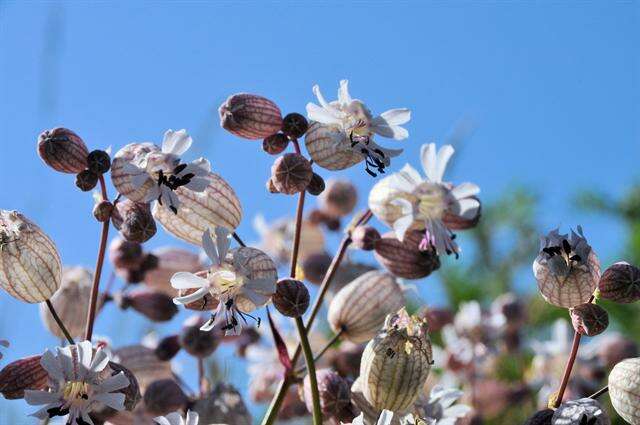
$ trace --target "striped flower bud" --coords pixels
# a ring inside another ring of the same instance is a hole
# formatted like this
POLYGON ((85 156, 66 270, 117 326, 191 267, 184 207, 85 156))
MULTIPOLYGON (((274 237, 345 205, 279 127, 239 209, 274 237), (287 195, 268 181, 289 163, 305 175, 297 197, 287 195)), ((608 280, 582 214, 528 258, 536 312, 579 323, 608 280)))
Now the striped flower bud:
POLYGON ((350 214, 354 209, 358 199, 357 189, 350 181, 346 180, 332 178, 327 180, 325 189, 318 199, 321 210, 330 216, 339 218, 350 214))
POLYGON ((131 308, 144 316, 150 320, 156 322, 164 322, 169 321, 178 313, 178 309, 171 296, 164 293, 151 290, 138 290, 128 292, 117 298, 118 305, 122 310, 131 308))
POLYGON ((0 393, 8 400, 23 398, 25 390, 43 390, 47 388, 48 382, 48 374, 40 363, 41 356, 37 355, 20 359, 6 365, 0 372, 0 393))
POLYGON ((103 223, 110 219, 114 208, 114 205, 109 201, 105 200, 101 200, 94 205, 93 214, 97 221, 103 223))
POLYGON ((150 187, 157 183, 149 179, 140 187, 136 189, 133 183, 134 177, 138 174, 134 174, 128 164, 133 163, 138 163, 151 152, 160 152, 160 148, 152 143, 131 143, 119 150, 113 158, 111 166, 111 175, 112 181, 117 191, 126 198, 136 202, 143 202, 150 187))
POLYGON ((172 296, 176 296, 176 291, 171 285, 170 280, 173 275, 178 272, 189 272, 194 273, 204 268, 201 263, 198 255, 185 249, 170 247, 163 247, 152 251, 151 254, 157 258, 158 263, 156 267, 150 270, 145 273, 144 284, 154 290, 162 292, 172 296))
POLYGON ((211 173, 209 176, 210 182, 207 188, 202 192, 196 192, 179 187, 175 192, 180 200, 180 207, 176 214, 156 203, 153 209, 153 217, 170 233, 180 239, 199 246, 201 242, 204 231, 211 228, 222 227, 233 230, 239 225, 242 215, 240 202, 230 185, 217 174, 211 173))
POLYGON ((357 278, 338 291, 331 301, 328 312, 328 321, 333 331, 337 333, 341 331, 344 338, 355 343, 363 343, 373 338, 382 327, 387 316, 404 306, 405 301, 402 291, 395 278, 389 273, 378 271, 370 271, 357 278))
POLYGON ((614 367, 609 375, 608 381, 609 393, 612 405, 618 414, 624 419, 631 424, 636 425, 640 424, 640 357, 636 357, 623 360, 614 367))
POLYGON ((144 243, 154 236, 157 230, 157 227, 148 203, 141 203, 132 201, 127 199, 116 202, 111 219, 112 223, 115 228, 119 230, 124 239, 131 242, 144 243))
POLYGON ((221 424, 248 425, 252 425, 252 417, 245 404, 240 393, 231 385, 223 382, 219 382, 214 387, 209 394, 195 401, 190 409, 198 413, 200 424, 221 424))
MULTIPOLYGON (((93 274, 90 270, 82 267, 67 267, 63 269, 61 286, 57 292, 52 296, 50 300, 60 318, 72 337, 81 336, 85 329, 87 314, 87 307, 89 304, 92 286, 93 274)), ((55 320, 52 316, 46 304, 40 304, 40 316, 47 329, 55 336, 62 339, 66 339, 64 334, 55 320)))
POLYGON ((640 269, 625 262, 617 262, 605 270, 600 279, 598 285, 598 297, 620 303, 632 303, 640 300, 640 269))
POLYGON ((574 307, 569 310, 572 323, 575 331, 580 334, 592 337, 601 334, 608 327, 609 319, 607 311, 599 305, 591 303, 585 303, 574 307))
MULTIPOLYGON (((327 418, 335 418, 340 420, 344 410, 348 408, 351 404, 351 394, 350 385, 347 380, 331 369, 318 369, 316 372, 317 384, 319 393, 321 412, 327 418)), ((309 412, 313 412, 313 406, 310 379, 308 374, 304 379, 303 390, 304 400, 309 412)))
POLYGON ((396 276, 407 279, 417 279, 425 277, 429 275, 440 267, 440 261, 438 256, 434 250, 421 250, 419 246, 423 238, 423 232, 419 231, 408 231, 405 235, 403 241, 398 240, 394 232, 389 232, 383 235, 375 244, 375 251, 374 255, 380 264, 396 276))
POLYGON ((346 133, 336 126, 323 124, 316 122, 312 122, 307 131, 305 137, 305 145, 310 156, 316 164, 323 168, 334 171, 348 168, 364 160, 366 158, 351 148, 351 142, 346 133))
POLYGON ((216 332, 203 331, 199 329, 204 325, 205 320, 197 316, 191 316, 184 324, 180 337, 180 343, 182 347, 188 353, 193 356, 201 358, 205 358, 213 353, 221 342, 220 333, 216 332))
POLYGON ((165 415, 169 413, 183 409, 188 402, 188 398, 179 385, 172 379, 163 379, 151 383, 144 393, 144 403, 146 411, 154 415, 165 415))
POLYGON ((533 267, 534 274, 540 291, 544 299, 551 304, 561 307, 569 308, 588 302, 596 287, 600 274, 600 267, 599 260, 583 236, 582 229, 579 225, 576 232, 572 231, 570 237, 560 234, 557 229, 550 232, 547 236, 542 238, 540 252, 534 262, 533 267))
POLYGON ((366 225, 360 225, 355 228, 351 233, 351 237, 353 241, 353 246, 358 249, 369 251, 373 250, 377 241, 381 238, 380 234, 374 227, 366 225))
POLYGON ((39 227, 17 211, 0 210, 0 286, 12 296, 20 300, 30 303, 37 303, 49 300, 61 284, 61 260, 54 243, 39 227))
POLYGON ((385 409, 393 411, 402 411, 410 407, 421 393, 433 362, 432 347, 427 331, 426 321, 422 321, 409 316, 403 308, 396 314, 388 316, 383 330, 372 340, 368 343, 362 356, 360 372, 363 394, 367 401, 378 411, 385 409))
POLYGON ((104 374, 115 375, 121 372, 126 376, 129 382, 128 386, 114 392, 124 394, 125 398, 124 405, 126 410, 133 411, 136 406, 141 399, 141 395, 138 382, 134 374, 129 370, 116 362, 110 361, 107 368, 103 372, 104 374))
POLYGON ((307 256, 301 264, 305 280, 317 285, 321 284, 332 261, 332 257, 325 252, 317 253, 307 256))
POLYGON ((163 379, 173 379, 173 374, 170 362, 162 361, 157 357, 153 349, 140 345, 133 345, 120 348, 114 352, 114 356, 119 364, 130 371, 137 379, 140 391, 144 393, 146 389, 152 382, 163 379))
POLYGON ((219 107, 220 125, 228 131, 240 137, 251 140, 262 139, 280 131, 283 121, 280 109, 275 103, 261 96, 244 93, 239 93, 231 96, 219 107))
POLYGON ((282 130, 284 134, 294 139, 300 138, 304 135, 308 128, 309 124, 306 118, 302 115, 298 113, 288 113, 283 119, 282 130))
POLYGON ((589 398, 583 398, 576 400, 568 401, 561 404, 555 411, 550 424, 554 425, 575 424, 610 425, 611 421, 602 405, 597 400, 589 398))
POLYGON ((287 147, 289 143, 288 137, 282 133, 277 133, 269 136, 264 139, 262 147, 264 151, 272 155, 278 155, 284 151, 287 147))
POLYGON ((293 318, 302 316, 309 307, 310 299, 309 291, 301 281, 288 278, 278 280, 276 287, 276 291, 272 298, 274 305, 279 312, 284 315, 293 318))
POLYGON ((44 162, 55 170, 63 173, 76 174, 86 169, 88 165, 87 160, 89 152, 84 142, 77 134, 70 130, 65 128, 56 128, 42 132, 39 136, 37 149, 39 156, 44 162))
POLYGON ((304 191, 310 183, 313 173, 311 164, 303 155, 296 153, 288 153, 276 159, 271 169, 271 180, 274 186, 280 193, 293 194, 304 191))

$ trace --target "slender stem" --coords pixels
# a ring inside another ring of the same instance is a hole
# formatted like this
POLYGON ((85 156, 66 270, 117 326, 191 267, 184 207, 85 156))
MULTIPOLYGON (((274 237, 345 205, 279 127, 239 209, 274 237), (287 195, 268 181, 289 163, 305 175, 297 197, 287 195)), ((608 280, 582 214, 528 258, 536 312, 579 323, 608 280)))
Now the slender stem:
POLYGON ((206 385, 205 378, 204 361, 202 357, 198 357, 197 359, 198 365, 198 386, 200 397, 203 397, 205 393, 205 389, 206 385))
MULTIPOLYGON (((345 329, 346 328, 341 328, 330 340, 315 356, 314 359, 314 363, 317 363, 328 350, 330 348, 339 340, 343 333, 345 329)), ((296 369, 296 373, 301 373, 305 371, 307 369, 304 367, 302 367, 297 370, 296 369)))
POLYGON ((245 247, 246 247, 246 245, 240 237, 235 231, 233 234, 233 238, 237 241, 240 246, 245 247))
POLYGON ((296 276, 297 264, 299 250, 301 229, 302 225, 302 218, 304 206, 305 196, 305 191, 301 191, 299 195, 296 212, 296 217, 294 238, 292 254, 291 258, 290 275, 293 279, 296 276))
POLYGON ((595 399, 608 392, 609 389, 608 386, 605 386, 588 397, 588 398, 595 399))
POLYGON ((296 325, 303 351, 308 372, 313 408, 313 425, 322 425, 322 413, 320 405, 320 401, 313 355, 306 332, 304 324, 301 317, 295 318, 296 325))
MULTIPOLYGON (((85 340, 91 341, 95 319, 100 281, 106 249, 109 229, 109 219, 102 224, 102 228, 100 241, 93 281, 90 302, 87 315, 87 321, 85 331, 85 340)), ((100 175, 99 180, 103 199, 108 200, 105 181, 103 175, 100 175)))
POLYGON ((62 321, 56 311, 50 300, 46 300, 45 302, 52 316, 70 344, 74 345, 76 343, 73 339, 62 321))

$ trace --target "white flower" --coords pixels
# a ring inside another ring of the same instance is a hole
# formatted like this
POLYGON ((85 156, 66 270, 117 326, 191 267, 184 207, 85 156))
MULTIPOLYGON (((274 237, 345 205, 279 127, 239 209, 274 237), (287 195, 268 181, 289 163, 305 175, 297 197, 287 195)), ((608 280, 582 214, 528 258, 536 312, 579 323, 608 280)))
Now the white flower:
POLYGON ((161 425, 198 425, 199 420, 199 416, 197 412, 193 411, 188 411, 185 419, 180 412, 173 412, 167 415, 154 418, 154 421, 161 425))
POLYGON ((132 184, 135 191, 140 188, 150 180, 156 183, 150 186, 141 202, 149 202, 156 200, 162 205, 177 213, 180 202, 174 191, 181 186, 195 192, 203 192, 209 184, 210 162, 204 158, 200 158, 188 164, 182 163, 180 157, 188 150, 192 143, 192 139, 184 130, 174 131, 170 129, 165 132, 161 151, 153 151, 140 158, 137 163, 129 162, 124 165, 124 171, 132 175, 132 184))
MULTIPOLYGON (((0 346, 2 346, 6 348, 8 348, 10 344, 9 341, 5 340, 0 340, 0 346)), ((0 354, 0 359, 2 359, 3 355, 1 351, 0 354)))
POLYGON ((88 414, 95 408, 105 405, 119 411, 124 409, 125 394, 112 392, 129 386, 129 381, 122 371, 105 379, 101 373, 107 366, 109 362, 109 356, 99 346, 94 354, 92 343, 87 340, 74 345, 58 348, 55 354, 48 350, 43 354, 40 363, 47 372, 49 377, 49 391, 43 391, 25 390, 25 399, 29 405, 44 405, 44 407, 31 415, 41 419, 68 415, 67 424, 94 425, 88 414))
MULTIPOLYGON (((380 415, 375 425, 390 425, 393 417, 393 412, 387 410, 383 410, 380 415)), ((364 418, 364 414, 361 413, 358 417, 354 418, 350 425, 365 425, 364 418)))
POLYGON ((253 279, 249 278, 250 271, 246 264, 247 258, 239 252, 234 253, 232 264, 225 262, 230 243, 230 231, 221 227, 215 227, 215 245, 208 229, 202 235, 202 245, 212 264, 205 279, 189 272, 177 272, 171 279, 172 286, 176 289, 198 289, 194 292, 184 296, 174 298, 174 304, 188 304, 204 297, 209 294, 219 301, 218 307, 209 320, 200 328, 205 332, 224 322, 222 329, 226 331, 226 335, 239 335, 242 328, 238 315, 246 324, 246 317, 254 318, 247 313, 266 304, 275 291, 276 278, 265 278, 253 279))
POLYGON ((473 409, 469 406, 460 404, 455 405, 453 404, 465 394, 461 391, 453 388, 445 388, 439 385, 432 387, 428 401, 424 403, 418 402, 417 407, 418 407, 419 415, 425 423, 429 425, 455 425, 458 419, 465 417, 473 409))
POLYGON ((391 203, 401 208, 400 217, 395 220, 392 225, 397 237, 402 240, 407 230, 417 225, 425 230, 425 236, 420 249, 434 248, 439 255, 444 253, 457 255, 459 249, 454 240, 454 235, 442 220, 446 212, 465 219, 470 220, 477 216, 480 208, 480 202, 475 197, 480 191, 479 187, 472 183, 463 183, 455 187, 449 183, 443 182, 443 178, 447 164, 454 152, 453 146, 447 145, 441 147, 436 155, 436 147, 434 143, 421 146, 421 162, 427 178, 423 178, 413 167, 408 164, 400 171, 383 179, 388 188, 409 196, 398 196, 391 203))
POLYGON ((371 166, 377 167, 379 172, 384 172, 384 167, 389 165, 391 157, 399 155, 403 150, 384 149, 373 141, 373 135, 377 134, 381 136, 401 140, 407 138, 410 133, 400 125, 407 123, 410 119, 411 111, 405 108, 388 110, 379 116, 373 117, 371 112, 361 100, 352 99, 348 91, 348 80, 341 80, 338 92, 338 101, 327 102, 322 94, 318 85, 313 86, 313 92, 316 96, 320 105, 309 102, 306 107, 309 119, 320 123, 335 126, 342 130, 350 139, 352 149, 364 155, 368 173, 374 174, 367 167, 371 166))

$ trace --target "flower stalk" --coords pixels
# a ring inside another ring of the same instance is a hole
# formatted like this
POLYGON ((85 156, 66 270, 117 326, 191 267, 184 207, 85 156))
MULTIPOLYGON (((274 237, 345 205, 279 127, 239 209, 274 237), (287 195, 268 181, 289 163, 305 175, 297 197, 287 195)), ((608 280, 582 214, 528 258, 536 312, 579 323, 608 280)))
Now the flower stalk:
POLYGON ((70 344, 74 345, 75 343, 74 339, 73 339, 62 321, 56 311, 53 305, 50 300, 46 300, 45 302, 53 318, 67 339, 70 344))

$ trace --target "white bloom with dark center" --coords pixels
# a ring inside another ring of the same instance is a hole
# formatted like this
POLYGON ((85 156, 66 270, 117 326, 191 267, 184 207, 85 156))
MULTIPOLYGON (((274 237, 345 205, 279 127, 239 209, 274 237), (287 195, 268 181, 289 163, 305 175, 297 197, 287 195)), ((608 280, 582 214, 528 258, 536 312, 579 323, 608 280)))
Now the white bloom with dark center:
POLYGON ((377 167, 379 172, 384 172, 384 167, 389 165, 391 158, 400 154, 403 149, 385 149, 376 144, 373 139, 374 134, 398 140, 406 139, 409 135, 407 130, 400 126, 410 121, 411 111, 405 108, 392 109, 374 117, 371 112, 363 102, 357 99, 352 99, 349 93, 347 80, 341 80, 338 92, 338 100, 327 102, 322 94, 318 85, 313 86, 313 92, 316 96, 320 105, 309 102, 306 107, 308 118, 313 121, 338 127, 348 136, 351 142, 351 148, 364 156, 367 164, 367 172, 369 166, 377 167))
POLYGON ((184 418, 180 412, 173 412, 167 415, 154 418, 154 421, 161 425, 198 425, 199 421, 199 416, 197 412, 193 411, 187 411, 186 418, 184 418))
POLYGON ((31 415, 41 419, 68 415, 67 424, 94 425, 88 414, 96 408, 106 406, 119 411, 124 410, 125 394, 113 392, 125 388, 130 384, 128 379, 122 371, 105 379, 102 373, 109 363, 109 356, 99 346, 94 353, 92 343, 87 340, 74 345, 58 348, 55 353, 48 350, 42 355, 41 362, 42 367, 47 371, 49 378, 49 391, 42 391, 26 390, 24 399, 31 405, 45 405, 40 409, 31 415))
POLYGON ((428 401, 422 402, 418 401, 417 405, 419 416, 426 425, 455 425, 460 418, 463 418, 472 411, 472 407, 461 404, 455 404, 464 394, 461 390, 450 388, 445 388, 436 384, 431 390, 428 401))
POLYGON ((248 278, 251 272, 246 265, 246 257, 237 251, 230 263, 225 260, 229 249, 231 233, 226 228, 216 227, 214 231, 215 237, 215 244, 208 229, 202 235, 202 245, 212 264, 205 279, 189 272, 177 272, 171 279, 171 283, 174 288, 180 290, 196 289, 193 293, 173 299, 175 304, 188 304, 204 297, 209 294, 220 302, 218 307, 209 320, 200 329, 204 331, 209 331, 219 324, 223 324, 226 335, 237 335, 241 332, 242 324, 238 317, 246 324, 246 317, 254 318, 249 313, 259 307, 266 305, 275 291, 276 278, 262 278, 254 279, 248 278))
POLYGON ((421 146, 421 163, 427 178, 422 177, 415 169, 408 164, 400 171, 385 178, 380 183, 398 195, 390 202, 399 207, 401 212, 392 224, 394 231, 399 239, 403 240, 405 233, 412 228, 425 228, 425 235, 420 248, 424 250, 432 248, 439 254, 457 254, 460 250, 454 240, 455 236, 442 220, 446 212, 469 220, 479 215, 480 203, 475 196, 480 192, 479 187, 472 183, 463 183, 457 186, 443 181, 446 166, 454 151, 453 147, 449 145, 442 146, 436 154, 436 147, 434 143, 421 146))
POLYGON ((200 158, 190 163, 182 163, 180 157, 188 150, 192 143, 192 139, 184 129, 179 131, 167 130, 164 136, 161 151, 153 151, 140 158, 137 163, 129 162, 125 164, 124 171, 132 175, 132 184, 135 191, 140 188, 151 179, 155 184, 150 186, 142 202, 150 202, 156 200, 162 205, 177 213, 180 202, 175 192, 180 186, 195 192, 203 192, 210 182, 208 177, 211 168, 208 160, 200 158))
MULTIPOLYGON (((9 341, 5 340, 0 340, 0 346, 7 348, 8 348, 10 344, 9 341)), ((1 351, 0 354, 0 359, 2 359, 3 355, 1 351)))

